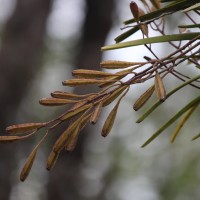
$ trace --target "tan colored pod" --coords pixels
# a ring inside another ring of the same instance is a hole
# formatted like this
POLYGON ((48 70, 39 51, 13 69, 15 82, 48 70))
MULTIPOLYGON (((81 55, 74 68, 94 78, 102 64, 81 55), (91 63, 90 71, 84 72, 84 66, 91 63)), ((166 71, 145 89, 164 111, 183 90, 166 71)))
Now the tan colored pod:
POLYGON ((76 77, 87 78, 101 78, 113 76, 113 74, 111 73, 109 73, 101 71, 93 70, 77 69, 78 70, 73 70, 72 75, 76 77))
POLYGON ((101 67, 107 69, 121 69, 133 66, 140 64, 142 63, 140 62, 134 62, 120 61, 112 60, 108 60, 106 61, 102 61, 100 64, 101 67))
POLYGON ((92 124, 96 124, 97 120, 98 121, 100 114, 102 110, 103 104, 103 102, 100 102, 95 108, 94 112, 91 117, 90 120, 90 121, 92 124))
POLYGON ((37 129, 45 126, 47 124, 45 123, 27 123, 23 124, 20 124, 9 126, 6 128, 6 132, 8 132, 10 134, 20 134, 25 133, 36 130, 37 129))
POLYGON ((158 97, 160 101, 165 101, 166 95, 166 93, 164 85, 162 79, 159 74, 160 73, 156 72, 155 79, 155 90, 158 97))
POLYGON ((31 169, 37 153, 37 148, 35 148, 31 153, 27 159, 23 168, 20 175, 20 179, 21 181, 25 181, 25 180, 28 176, 31 169))
POLYGON ((104 80, 92 79, 69 79, 71 80, 66 80, 62 82, 64 86, 68 86, 73 87, 84 85, 97 84, 103 83, 107 81, 104 80))
POLYGON ((52 98, 43 98, 39 100, 39 102, 41 105, 48 106, 59 106, 69 104, 75 103, 78 101, 66 99, 52 98))
POLYGON ((149 99, 152 95, 155 89, 155 86, 154 85, 152 86, 147 90, 138 98, 133 106, 133 109, 136 111, 140 109, 149 99))
POLYGON ((49 170, 51 170, 55 165, 59 155, 59 153, 56 153, 53 151, 52 150, 48 157, 46 165, 46 169, 49 170))

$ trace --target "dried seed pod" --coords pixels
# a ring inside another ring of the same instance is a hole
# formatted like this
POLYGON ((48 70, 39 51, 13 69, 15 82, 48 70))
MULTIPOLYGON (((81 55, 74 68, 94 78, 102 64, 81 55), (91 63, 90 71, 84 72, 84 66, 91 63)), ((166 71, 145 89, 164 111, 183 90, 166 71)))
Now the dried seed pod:
POLYGON ((102 110, 103 104, 103 102, 100 102, 95 108, 94 112, 91 117, 90 120, 90 121, 92 124, 96 124, 97 120, 98 121, 100 114, 102 110))
POLYGON ((73 133, 75 129, 80 126, 81 121, 83 120, 86 115, 87 117, 87 112, 91 109, 89 108, 90 109, 86 110, 84 114, 71 124, 68 127, 61 135, 57 140, 55 144, 54 143, 53 151, 56 153, 58 153, 64 148, 67 141, 72 133, 72 131, 73 133))
POLYGON ((75 128, 71 133, 68 138, 65 145, 65 150, 68 151, 73 151, 77 143, 79 134, 82 129, 87 125, 91 116, 91 113, 87 114, 84 118, 83 116, 81 121, 75 128))
POLYGON ((118 88, 107 97, 103 102, 103 107, 108 105, 116 99, 128 86, 126 84, 125 86, 121 86, 118 88))
POLYGON ((73 87, 84 85, 97 84, 103 83, 107 81, 104 80, 92 79, 69 79, 71 80, 66 80, 62 82, 64 86, 68 86, 73 87))
POLYGON ((106 87, 113 84, 113 83, 117 83, 115 82, 119 81, 130 73, 136 68, 139 68, 137 67, 134 68, 123 70, 114 74, 119 75, 116 77, 108 77, 104 79, 107 81, 107 82, 99 84, 99 87, 102 88, 106 87))
POLYGON ((53 170, 53 166, 54 167, 59 156, 59 153, 56 153, 53 151, 52 150, 48 157, 46 165, 46 169, 50 171, 52 168, 53 170))
POLYGON ((29 174, 29 173, 31 169, 35 158, 37 153, 37 148, 33 149, 33 150, 27 159, 23 168, 20 175, 20 179, 21 181, 25 181, 25 180, 29 174))
POLYGON ((108 73, 101 71, 94 70, 90 70, 76 69, 78 70, 73 70, 72 75, 76 77, 85 78, 101 78, 113 76, 113 74, 112 73, 108 73))
POLYGON ((52 92, 51 95, 51 96, 55 98, 66 99, 76 99, 85 98, 96 95, 97 93, 81 94, 70 93, 62 91, 54 91, 56 92, 52 92))
POLYGON ((122 99, 127 93, 129 90, 130 86, 128 86, 127 90, 125 92, 119 99, 117 103, 108 116, 104 124, 101 135, 104 137, 106 137, 108 135, 112 128, 115 120, 118 108, 120 103, 122 99))
POLYGON ((130 4, 130 9, 133 15, 133 16, 138 23, 139 19, 139 9, 136 3, 132 1, 130 4))
POLYGON ((166 97, 166 93, 164 85, 162 79, 159 74, 160 73, 156 72, 155 79, 155 90, 158 97, 160 101, 164 101, 166 97))
POLYGON ((62 91, 55 91, 51 93, 51 96, 55 98, 68 99, 79 98, 79 95, 72 93, 70 93, 62 91))
POLYGON ((90 104, 87 104, 72 110, 70 110, 61 116, 60 119, 62 121, 68 120, 82 113, 89 108, 93 106, 91 102, 90 104))
POLYGON ((80 130, 82 130, 88 123, 91 117, 92 113, 89 113, 89 114, 85 116, 82 120, 80 124, 80 130))
POLYGON ((0 136, 0 143, 4 143, 13 142, 21 139, 21 137, 19 136, 0 136))
POLYGON ((148 25, 146 24, 142 24, 140 25, 139 26, 139 27, 143 34, 143 36, 144 34, 147 38, 149 34, 148 35, 149 31, 148 33, 148 25))
POLYGON ((140 8, 139 9, 139 16, 142 16, 146 14, 144 10, 140 8))
POLYGON ((152 4, 156 9, 160 9, 160 1, 158 0, 150 0, 152 4))
POLYGON ((63 149, 68 138, 70 134, 74 127, 71 126, 74 124, 70 124, 72 125, 68 125, 70 126, 68 127, 67 128, 56 141, 56 142, 53 147, 53 151, 57 154, 59 154, 62 149, 63 149))
POLYGON ((67 151, 71 151, 69 152, 73 151, 77 143, 78 137, 80 130, 80 124, 79 127, 78 125, 70 135, 68 138, 67 142, 66 140, 65 149, 67 151))
POLYGON ((149 99, 152 95, 155 89, 155 86, 154 85, 152 86, 139 97, 136 101, 133 107, 134 110, 136 111, 140 109, 149 99))
POLYGON ((104 137, 106 137, 110 132, 113 126, 117 113, 117 112, 119 105, 120 101, 118 101, 114 108, 112 110, 109 114, 104 124, 101 135, 104 137))
POLYGON ((55 98, 43 98, 39 100, 39 102, 41 105, 48 106, 59 106, 68 104, 72 104, 78 102, 75 100, 61 99, 55 98))
POLYGON ((21 124, 9 126, 6 128, 6 132, 8 132, 10 134, 21 134, 36 130, 37 129, 38 129, 45 126, 47 124, 45 123, 28 123, 24 124, 21 124))
POLYGON ((133 66, 140 64, 142 63, 140 62, 132 62, 120 61, 112 60, 108 60, 106 61, 102 61, 100 64, 101 67, 107 69, 121 69, 133 66))

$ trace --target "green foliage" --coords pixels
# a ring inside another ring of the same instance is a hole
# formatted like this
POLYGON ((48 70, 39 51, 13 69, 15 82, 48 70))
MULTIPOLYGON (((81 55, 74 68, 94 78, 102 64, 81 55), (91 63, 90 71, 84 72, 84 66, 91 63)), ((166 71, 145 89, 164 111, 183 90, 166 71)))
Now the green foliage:
MULTIPOLYGON (((200 89, 199 83, 200 75, 191 78, 176 68, 184 62, 192 66, 190 67, 199 67, 200 55, 200 34, 199 29, 200 25, 194 20, 199 18, 200 14, 200 8, 199 1, 189 0, 153 0, 149 1, 141 0, 143 7, 139 8, 135 2, 130 2, 130 9, 134 17, 124 22, 128 30, 123 33, 115 39, 116 44, 102 47, 102 51, 144 45, 152 55, 152 58, 145 56, 143 62, 131 62, 111 60, 101 62, 101 67, 112 71, 106 72, 91 70, 74 70, 72 74, 76 78, 68 80, 62 82, 64 86, 74 87, 91 85, 96 84, 100 90, 96 93, 82 94, 82 95, 60 91, 51 92, 51 98, 44 98, 39 101, 40 105, 51 106, 72 105, 63 114, 52 120, 44 123, 32 123, 15 125, 7 127, 8 136, 0 136, 0 142, 10 142, 25 139, 37 133, 40 129, 45 128, 47 129, 45 134, 33 150, 26 162, 21 174, 21 180, 24 181, 28 175, 31 168, 39 147, 44 142, 50 131, 56 128, 62 123, 69 122, 69 124, 56 141, 48 158, 46 168, 49 170, 53 168, 61 151, 73 151, 76 145, 80 131, 89 123, 94 124, 98 121, 103 108, 118 99, 106 120, 102 130, 102 136, 105 137, 110 133, 117 115, 117 111, 121 101, 126 95, 132 85, 146 82, 152 79, 154 80, 154 84, 138 98, 133 107, 135 111, 139 110, 151 97, 153 93, 156 93, 158 100, 137 120, 137 124, 141 122, 155 110, 159 106, 171 96, 177 94, 175 93, 188 85, 195 88, 200 89), (165 34, 165 19, 168 15, 172 15, 177 12, 181 13, 187 17, 193 23, 186 25, 177 24, 177 30, 180 30, 176 34, 168 35, 165 34), (167 43, 175 49, 163 58, 158 58, 153 49, 153 43, 167 43), (181 85, 177 86, 168 93, 166 91, 163 79, 168 76, 173 76, 182 81, 181 85), (122 42, 124 40, 141 30, 143 38, 137 40, 122 42), (161 36, 152 37, 149 32, 150 28, 159 33, 161 36), (113 69, 118 69, 118 72, 112 72, 113 69)), ((181 128, 198 106, 200 102, 200 95, 189 102, 168 121, 151 136, 142 146, 143 147, 147 145, 152 141, 173 123, 185 114, 174 133, 171 141, 173 142, 181 128)), ((198 139, 198 135, 192 139, 198 139)))

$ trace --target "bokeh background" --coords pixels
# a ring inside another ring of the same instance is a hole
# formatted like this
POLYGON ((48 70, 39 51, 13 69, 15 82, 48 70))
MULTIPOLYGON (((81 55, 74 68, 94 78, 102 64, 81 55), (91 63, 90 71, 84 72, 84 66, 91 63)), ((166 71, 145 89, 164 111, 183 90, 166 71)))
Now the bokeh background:
MULTIPOLYGON (((111 134, 105 140, 100 134, 103 123, 112 106, 106 109, 96 127, 88 126, 80 138, 77 147, 73 153, 64 152, 60 157, 55 167, 50 173, 45 170, 46 159, 57 136, 63 128, 53 133, 38 154, 29 177, 23 184, 19 180, 19 174, 26 158, 37 141, 37 137, 16 143, 0 145, 0 200, 114 200, 196 200, 200 198, 200 176, 199 141, 190 142, 191 138, 199 131, 199 110, 185 127, 181 135, 173 145, 169 142, 171 127, 146 148, 141 149, 140 145, 166 120, 193 97, 199 90, 188 87, 166 102, 148 119, 141 124, 135 124, 136 119, 142 112, 136 113, 131 109, 135 100, 150 83, 140 85, 134 86, 124 100, 120 107, 118 116, 111 134)), ((111 59, 132 61, 141 59, 149 53, 142 47, 131 48, 101 53, 100 46, 114 43, 114 38, 121 33, 122 21, 131 18, 128 0, 10 0, 0 0, 0 134, 5 134, 5 127, 12 124, 19 123, 46 121, 52 119, 62 112, 63 108, 48 108, 38 105, 38 99, 49 96, 50 92, 56 90, 72 90, 61 85, 62 81, 71 78, 71 70, 78 68, 99 69, 100 60, 111 59)), ((177 21, 185 21, 182 15, 176 15, 168 18, 168 33, 175 32, 177 21)), ((164 55, 170 51, 164 45, 156 45, 155 48, 159 56, 164 55)), ((166 84, 167 91, 180 82, 171 77, 166 84)), ((195 72, 186 66, 184 70, 192 76, 195 72)), ((75 92, 84 92, 91 91, 92 87, 87 89, 75 92)), ((132 38, 141 38, 141 32, 132 38)))

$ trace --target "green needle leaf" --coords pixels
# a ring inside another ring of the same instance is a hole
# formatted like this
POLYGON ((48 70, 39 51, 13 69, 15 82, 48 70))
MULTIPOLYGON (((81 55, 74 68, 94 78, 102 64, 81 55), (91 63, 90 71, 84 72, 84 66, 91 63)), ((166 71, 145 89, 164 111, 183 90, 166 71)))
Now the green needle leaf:
POLYGON ((140 147, 144 147, 146 146, 151 142, 158 136, 169 126, 173 123, 183 114, 192 107, 200 102, 200 96, 198 96, 198 97, 194 99, 184 107, 177 113, 168 121, 159 129, 140 147))
POLYGON ((147 44, 159 43, 163 42, 176 41, 191 40, 200 35, 200 33, 199 32, 195 32, 193 33, 176 34, 172 35, 157 36, 155 37, 147 38, 136 40, 120 43, 115 44, 107 46, 102 47, 101 49, 102 51, 118 49, 125 48, 129 47, 142 45, 147 44))

